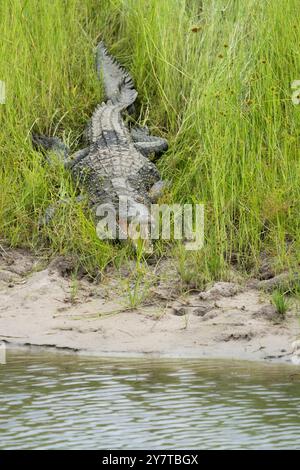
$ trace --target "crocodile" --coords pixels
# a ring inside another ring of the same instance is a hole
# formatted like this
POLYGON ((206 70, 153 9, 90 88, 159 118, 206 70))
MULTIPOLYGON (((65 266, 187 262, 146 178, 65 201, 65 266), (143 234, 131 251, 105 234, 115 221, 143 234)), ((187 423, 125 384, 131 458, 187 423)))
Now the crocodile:
POLYGON ((126 238, 128 227, 132 221, 137 225, 151 223, 150 207, 152 203, 157 201, 164 189, 165 185, 151 156, 159 156, 169 148, 166 139, 150 135, 148 128, 137 126, 130 129, 124 118, 126 113, 132 115, 137 95, 133 80, 129 73, 110 55, 102 41, 96 46, 96 66, 98 77, 103 80, 106 100, 96 107, 87 125, 85 132, 86 147, 71 155, 67 146, 57 137, 33 134, 32 139, 35 148, 40 148, 57 155, 76 180, 80 182, 85 189, 90 207, 94 214, 96 222, 99 218, 99 207, 105 208, 112 211, 116 218, 116 239, 122 239, 126 238), (121 200, 127 204, 120 204, 121 200))

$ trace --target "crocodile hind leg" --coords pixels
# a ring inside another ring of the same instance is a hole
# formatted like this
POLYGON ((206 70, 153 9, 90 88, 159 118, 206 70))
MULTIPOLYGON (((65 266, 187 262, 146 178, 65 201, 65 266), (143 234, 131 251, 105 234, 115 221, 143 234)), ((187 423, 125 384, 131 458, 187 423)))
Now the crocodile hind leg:
POLYGON ((69 149, 63 142, 63 141, 56 137, 50 137, 42 135, 32 134, 32 140, 33 146, 37 149, 41 149, 46 152, 46 158, 49 163, 51 163, 51 158, 49 157, 49 153, 52 153, 57 156, 59 160, 63 163, 66 168, 71 168, 83 158, 88 155, 89 151, 88 147, 83 149, 76 152, 71 155, 69 149))
POLYGON ((160 137, 154 138, 150 141, 144 142, 135 142, 134 144, 137 150, 139 150, 144 156, 148 157, 153 154, 157 157, 158 157, 164 152, 168 149, 168 145, 165 139, 159 138, 160 137))
POLYGON ((60 161, 64 162, 68 157, 69 153, 69 149, 63 142, 63 141, 56 137, 50 137, 33 133, 31 137, 32 137, 32 141, 33 147, 37 150, 44 150, 46 159, 50 165, 52 162, 49 154, 51 153, 57 156, 60 161))
POLYGON ((159 156, 168 149, 168 142, 164 139, 160 137, 155 136, 151 136, 147 127, 135 127, 131 129, 131 136, 133 140, 135 146, 144 156, 148 157, 153 154, 157 157, 159 156))
MULTIPOLYGON (((32 137, 33 146, 38 149, 41 149, 45 151, 47 161, 51 164, 52 162, 51 158, 49 154, 52 153, 57 156, 60 161, 64 164, 65 168, 71 168, 78 162, 87 155, 89 150, 88 148, 78 151, 71 155, 69 155, 69 148, 59 139, 55 137, 49 137, 42 135, 33 134, 32 137)), ((48 224, 53 218, 58 208, 62 204, 68 204, 71 200, 71 198, 63 198, 58 200, 56 204, 50 205, 46 210, 44 216, 40 217, 38 224, 40 226, 44 224, 48 224)), ((80 202, 85 198, 81 195, 76 197, 76 202, 80 202)))

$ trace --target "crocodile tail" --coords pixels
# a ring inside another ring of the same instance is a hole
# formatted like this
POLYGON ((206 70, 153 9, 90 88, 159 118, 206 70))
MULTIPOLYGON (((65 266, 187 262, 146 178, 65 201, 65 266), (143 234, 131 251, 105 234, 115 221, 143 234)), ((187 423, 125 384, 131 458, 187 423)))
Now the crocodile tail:
POLYGON ((120 66, 118 62, 111 56, 109 54, 103 42, 102 41, 97 45, 96 60, 97 71, 99 78, 103 78, 104 86, 107 100, 111 100, 112 104, 120 104, 125 109, 132 105, 136 99, 137 95, 132 78, 124 68, 120 66))

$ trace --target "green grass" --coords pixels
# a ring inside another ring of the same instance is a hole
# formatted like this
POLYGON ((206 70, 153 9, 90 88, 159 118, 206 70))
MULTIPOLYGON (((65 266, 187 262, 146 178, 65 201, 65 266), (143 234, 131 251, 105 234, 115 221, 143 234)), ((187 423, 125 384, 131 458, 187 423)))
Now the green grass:
POLYGON ((286 297, 285 293, 279 290, 275 290, 272 295, 272 303, 275 307, 278 313, 283 317, 284 317, 289 308, 289 302, 286 297))
MULTIPOLYGON (((205 203, 205 248, 197 253, 184 253, 186 262, 197 275, 199 280, 224 277, 232 259, 242 271, 255 271, 259 264, 260 253, 264 251, 275 258, 278 269, 299 264, 300 229, 300 167, 299 150, 300 108, 291 103, 291 82, 300 78, 300 25, 298 19, 299 1, 262 0, 150 0, 55 0, 48 2, 34 0, 6 1, 1 5, 0 79, 7 83, 7 103, 0 106, 0 233, 1 239, 13 246, 27 246, 34 250, 44 250, 47 254, 70 253, 88 270, 103 269, 108 263, 125 258, 124 250, 97 239, 91 218, 85 208, 74 203, 61 207, 54 223, 42 230, 38 230, 38 219, 49 204, 66 195, 75 196, 76 188, 60 165, 51 166, 43 164, 42 156, 32 150, 29 135, 32 128, 61 136, 71 145, 72 150, 79 148, 84 126, 94 107, 103 98, 101 85, 95 76, 93 49, 99 37, 103 38, 111 51, 132 73, 139 93, 139 122, 148 124, 152 131, 169 138, 170 150, 160 161, 160 168, 165 178, 172 181, 172 189, 165 197, 165 201, 205 203)), ((184 260, 181 253, 180 260, 182 271, 184 260)))

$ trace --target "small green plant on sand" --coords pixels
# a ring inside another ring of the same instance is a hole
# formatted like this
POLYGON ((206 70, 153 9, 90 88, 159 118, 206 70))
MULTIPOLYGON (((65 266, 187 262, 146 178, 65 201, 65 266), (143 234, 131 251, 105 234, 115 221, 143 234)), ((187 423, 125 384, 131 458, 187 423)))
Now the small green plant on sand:
POLYGON ((136 278, 132 283, 128 282, 127 285, 128 299, 129 305, 132 309, 136 308, 145 302, 146 299, 149 300, 149 288, 151 287, 151 283, 143 281, 141 273, 139 273, 136 278))
POLYGON ((75 304, 77 300, 77 296, 79 287, 79 285, 77 277, 77 273, 75 272, 76 273, 72 273, 71 282, 70 298, 70 302, 73 304, 75 304))
POLYGON ((289 302, 287 298, 286 297, 285 293, 279 290, 275 290, 272 295, 272 303, 276 309, 279 315, 280 314, 283 318, 289 308, 289 302))
POLYGON ((130 308, 135 308, 139 306, 144 303, 146 299, 149 300, 149 296, 150 294, 149 290, 153 284, 154 280, 151 278, 150 274, 144 254, 144 248, 142 243, 138 243, 136 247, 136 252, 135 267, 131 274, 126 281, 126 288, 128 297, 128 301, 130 308))

